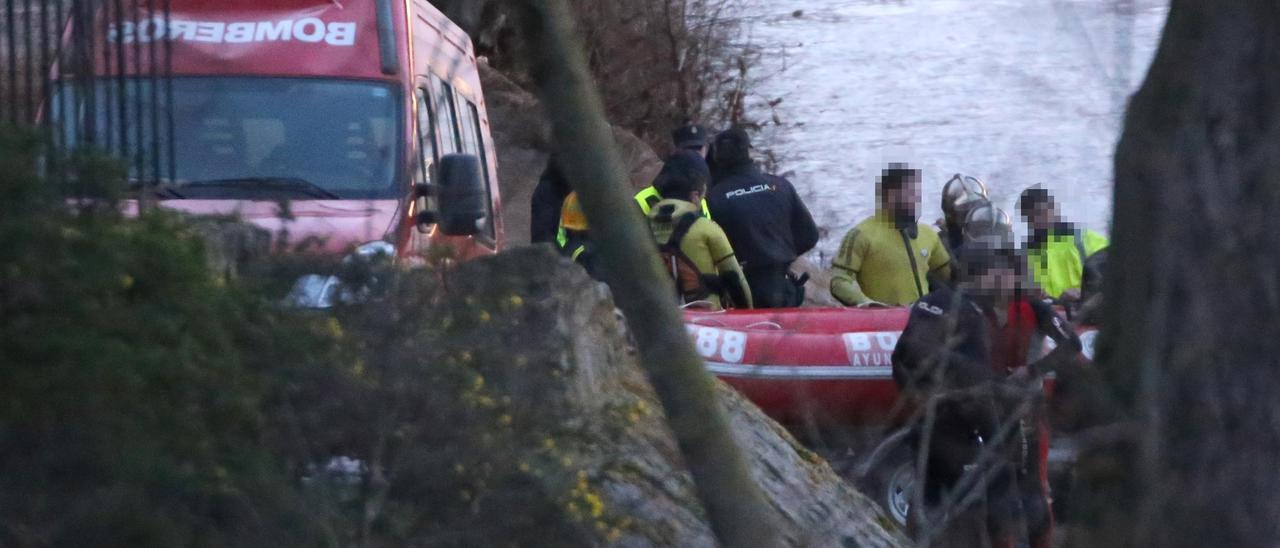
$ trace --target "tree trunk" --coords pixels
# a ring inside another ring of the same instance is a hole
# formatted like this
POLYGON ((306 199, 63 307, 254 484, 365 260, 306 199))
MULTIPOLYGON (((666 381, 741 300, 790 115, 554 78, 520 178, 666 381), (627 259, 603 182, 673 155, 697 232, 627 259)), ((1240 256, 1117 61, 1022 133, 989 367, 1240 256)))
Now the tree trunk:
POLYGON ((750 475, 715 394, 713 381, 692 345, 674 303, 675 287, 661 268, 656 249, 630 195, 612 136, 564 0, 530 0, 519 3, 534 80, 553 126, 553 139, 564 171, 578 193, 589 222, 606 279, 635 336, 641 360, 661 400, 715 534, 724 546, 775 546, 779 543, 772 515, 750 475))
POLYGON ((1280 5, 1272 0, 1174 0, 1157 55, 1141 90, 1131 99, 1115 161, 1115 225, 1107 283, 1107 322, 1100 366, 1121 404, 1143 428, 1131 446, 1086 457, 1083 463, 1088 504, 1083 519, 1092 535, 1081 544, 1173 546, 1275 546, 1280 540, 1280 387, 1280 221, 1280 5))

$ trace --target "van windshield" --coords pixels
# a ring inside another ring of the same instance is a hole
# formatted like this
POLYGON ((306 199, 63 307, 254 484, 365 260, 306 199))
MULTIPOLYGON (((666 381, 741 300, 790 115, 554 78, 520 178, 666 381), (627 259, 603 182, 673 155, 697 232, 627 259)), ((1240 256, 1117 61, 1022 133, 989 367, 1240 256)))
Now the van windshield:
MULTIPOLYGON (((396 174, 400 161, 402 134, 396 88, 380 83, 287 78, 228 77, 173 78, 171 96, 162 79, 154 83, 147 79, 128 80, 122 87, 116 80, 99 80, 93 90, 95 141, 100 147, 119 151, 120 122, 118 104, 126 104, 126 145, 131 154, 137 154, 139 141, 145 165, 160 159, 162 173, 168 174, 169 147, 153 143, 153 126, 166 137, 168 121, 163 115, 153 123, 150 107, 139 114, 133 107, 136 97, 149 106, 152 97, 158 97, 159 112, 172 109, 174 180, 163 180, 167 198, 244 199, 288 197, 302 199, 382 199, 399 197, 396 174), (119 89, 123 88, 125 101, 120 101, 119 89)), ((68 84, 54 97, 51 112, 73 143, 86 141, 74 133, 85 126, 89 94, 68 84)), ((154 170, 144 166, 144 174, 154 170)))

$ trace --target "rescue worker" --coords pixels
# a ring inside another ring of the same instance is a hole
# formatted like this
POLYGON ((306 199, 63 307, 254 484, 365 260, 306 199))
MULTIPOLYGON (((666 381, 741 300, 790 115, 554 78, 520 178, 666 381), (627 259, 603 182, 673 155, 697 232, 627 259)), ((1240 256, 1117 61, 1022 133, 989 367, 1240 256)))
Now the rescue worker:
POLYGON ((716 169, 723 176, 713 186, 708 201, 712 218, 723 228, 738 255, 758 308, 796 307, 804 303, 804 277, 798 277, 790 273, 790 266, 799 256, 811 250, 819 239, 818 229, 809 211, 790 182, 784 178, 763 173, 751 159, 749 135, 739 127, 718 134, 714 142, 716 169))
POLYGON ((548 160, 547 164, 531 196, 530 237, 531 243, 557 243, 558 235, 560 231, 560 220, 565 199, 573 191, 559 167, 556 156, 552 155, 548 160))
MULTIPOLYGON (((692 151, 705 159, 708 146, 706 135, 707 131, 704 127, 690 122, 672 131, 673 143, 677 151, 684 150, 692 151)), ((647 216, 650 212, 652 206, 662 199, 657 187, 658 182, 656 178, 654 183, 635 194, 634 197, 643 214, 647 216)), ((701 201, 702 214, 710 219, 710 213, 705 199, 701 201)))
POLYGON ((921 194, 920 171, 896 162, 883 171, 877 182, 878 210, 873 216, 863 221, 847 233, 833 262, 833 271, 830 289, 833 296, 846 306, 901 306, 909 304, 930 292, 930 279, 950 280, 950 257, 938 233, 917 222, 921 194))
MULTIPOLYGON (((1012 235, 1013 231, 1011 218, 1006 212, 988 201, 971 208, 967 213, 963 221, 961 230, 963 237, 962 242, 988 236, 997 236, 1012 241, 1012 235)), ((954 269, 957 275, 960 269, 954 269)))
POLYGON ((659 184, 662 199, 651 209, 648 219, 652 234, 664 260, 664 267, 675 279, 681 304, 704 300, 717 310, 728 303, 737 308, 753 308, 752 294, 732 247, 724 232, 715 222, 700 215, 697 204, 703 199, 711 174, 702 156, 693 151, 684 150, 673 153, 667 160, 659 184))
POLYGON ((941 205, 944 217, 937 222, 941 238, 949 253, 963 244, 964 238, 963 229, 968 213, 974 209, 990 202, 986 185, 979 179, 957 173, 943 186, 941 205))
POLYGON ((565 199, 561 212, 557 242, 562 255, 566 256, 583 267, 591 277, 598 279, 593 246, 590 236, 587 219, 575 192, 570 193, 565 199))
POLYGON ((1055 201, 1047 190, 1037 186, 1026 189, 1019 198, 1018 208, 1028 227, 1029 232, 1026 245, 1027 260, 1034 279, 1048 296, 1073 307, 1082 301, 1082 287, 1095 284, 1095 278, 1100 278, 1101 272, 1097 266, 1090 268, 1090 258, 1110 244, 1105 237, 1093 231, 1079 228, 1061 218, 1055 201))
POLYGON ((956 289, 944 287, 927 295, 912 307, 908 322, 892 355, 894 381, 905 396, 919 402, 932 402, 932 430, 917 433, 917 450, 927 453, 923 508, 912 507, 912 528, 917 535, 923 520, 946 520, 943 532, 934 539, 944 545, 975 546, 988 537, 993 546, 1011 546, 1024 535, 1032 548, 1051 546, 1053 519, 1048 499, 1047 457, 1048 435, 1040 378, 1050 368, 1080 360, 1081 341, 1048 304, 1028 297, 1024 275, 1025 263, 1008 236, 989 234, 967 241, 955 259, 962 272, 956 289), (970 493, 955 492, 966 473, 988 476, 983 503, 965 507, 960 501, 970 493), (1036 332, 1057 342, 1055 350, 1033 365, 1026 365, 1036 332))

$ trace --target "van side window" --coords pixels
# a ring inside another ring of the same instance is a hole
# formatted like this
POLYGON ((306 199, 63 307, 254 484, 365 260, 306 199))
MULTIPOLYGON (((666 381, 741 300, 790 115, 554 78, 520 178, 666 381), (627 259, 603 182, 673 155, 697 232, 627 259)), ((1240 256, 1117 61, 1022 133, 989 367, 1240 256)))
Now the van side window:
POLYGON ((481 122, 478 109, 475 104, 459 95, 455 102, 459 105, 465 105, 461 118, 463 152, 474 155, 480 160, 481 168, 486 189, 487 219, 488 234, 490 238, 496 238, 491 182, 489 175, 489 160, 486 153, 481 128, 481 122))
POLYGON ((431 170, 437 158, 435 144, 434 127, 429 94, 425 89, 419 88, 417 92, 417 125, 416 136, 418 140, 419 159, 417 172, 415 176, 415 182, 422 183, 430 183, 430 176, 431 170))
POLYGON ((440 147, 439 154, 442 155, 461 152, 460 136, 458 129, 458 117, 454 100, 454 94, 451 86, 433 74, 432 79, 435 95, 435 110, 440 147))

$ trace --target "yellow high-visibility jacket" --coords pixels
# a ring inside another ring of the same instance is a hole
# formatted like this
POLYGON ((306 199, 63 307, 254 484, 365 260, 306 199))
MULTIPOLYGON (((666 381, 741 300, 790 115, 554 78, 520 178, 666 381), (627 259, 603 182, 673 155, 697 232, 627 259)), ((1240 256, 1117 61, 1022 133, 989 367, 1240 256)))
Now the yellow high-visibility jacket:
POLYGON ((1080 288, 1083 280, 1085 260, 1099 251, 1109 246, 1107 238, 1091 230, 1072 231, 1068 230, 1053 230, 1043 241, 1027 248, 1028 265, 1034 279, 1049 296, 1059 298, 1066 290, 1080 288))
MULTIPOLYGON (((634 199, 638 204, 643 214, 647 217, 650 213, 652 207, 663 199, 656 188, 652 185, 640 191, 634 195, 634 199)), ((711 217, 707 203, 704 198, 701 203, 702 215, 710 220, 711 217)))

